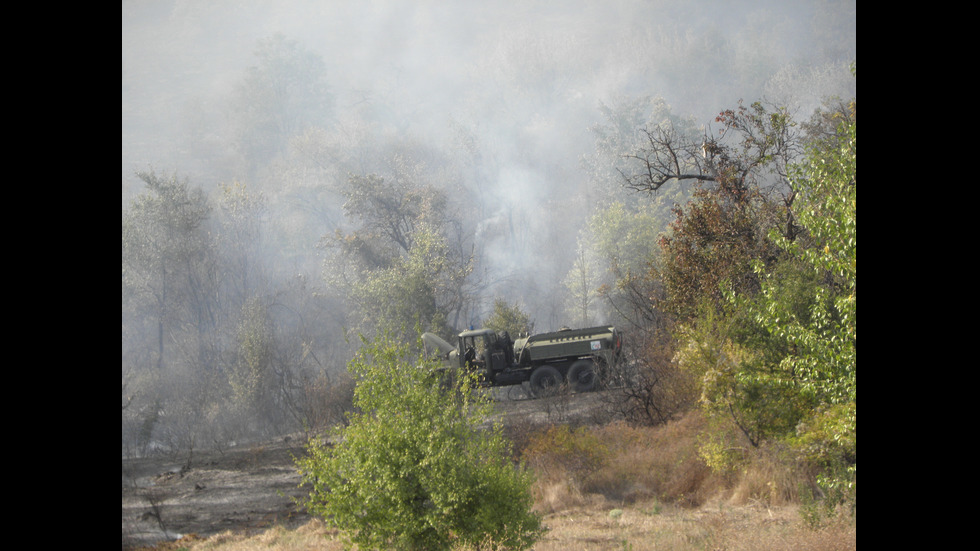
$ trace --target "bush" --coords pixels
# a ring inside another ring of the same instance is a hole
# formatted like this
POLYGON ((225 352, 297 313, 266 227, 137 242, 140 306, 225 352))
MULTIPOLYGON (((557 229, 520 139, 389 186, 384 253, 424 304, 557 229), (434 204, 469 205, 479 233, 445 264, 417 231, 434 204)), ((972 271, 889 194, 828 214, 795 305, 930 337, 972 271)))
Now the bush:
POLYGON ((464 380, 450 392, 441 392, 431 363, 407 361, 408 348, 383 339, 364 345, 349 367, 358 380, 353 399, 358 412, 350 415, 350 424, 339 431, 334 448, 311 439, 307 456, 297 461, 304 482, 312 488, 306 504, 311 513, 338 527, 358 548, 409 549, 447 549, 454 546, 528 548, 540 533, 540 520, 531 510, 531 473, 510 461, 508 445, 498 424, 486 429, 479 426, 490 412, 490 404, 473 393, 471 378, 464 380))

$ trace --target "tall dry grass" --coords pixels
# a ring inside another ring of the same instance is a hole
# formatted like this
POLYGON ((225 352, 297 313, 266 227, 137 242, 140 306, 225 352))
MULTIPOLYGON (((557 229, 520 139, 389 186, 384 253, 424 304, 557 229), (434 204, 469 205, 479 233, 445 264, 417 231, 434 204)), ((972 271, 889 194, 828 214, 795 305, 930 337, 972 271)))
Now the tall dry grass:
MULTIPOLYGON (((686 508, 697 507, 713 501, 734 505, 762 504, 766 506, 794 505, 801 502, 801 492, 809 492, 814 486, 815 475, 784 447, 774 444, 752 449, 748 444, 734 447, 724 468, 710 467, 701 450, 705 435, 718 430, 708 424, 699 412, 693 411, 679 419, 657 427, 633 427, 621 422, 591 427, 547 426, 526 436, 521 456, 539 477, 534 489, 537 509, 543 513, 554 513, 564 509, 604 503, 610 506, 625 506, 652 499, 686 508)), ((737 441, 738 435, 733 433, 729 441, 737 441)))
POLYGON ((605 503, 611 506, 624 506, 652 498, 686 507, 696 507, 725 489, 725 480, 713 472, 698 454, 697 440, 704 423, 699 415, 693 414, 660 427, 632 427, 620 422, 598 427, 549 427, 530 437, 522 457, 539 477, 535 487, 536 506, 540 512, 551 513, 572 507, 605 503))

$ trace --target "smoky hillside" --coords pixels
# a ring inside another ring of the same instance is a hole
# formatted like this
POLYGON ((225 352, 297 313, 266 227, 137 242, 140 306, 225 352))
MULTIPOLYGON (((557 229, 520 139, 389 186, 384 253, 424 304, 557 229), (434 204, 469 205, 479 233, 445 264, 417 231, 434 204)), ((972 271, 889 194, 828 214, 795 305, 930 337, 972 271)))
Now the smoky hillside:
POLYGON ((763 101, 805 121, 830 98, 855 98, 856 10, 855 1, 711 1, 649 0, 507 2, 260 0, 245 1, 123 0, 122 7, 122 380, 124 456, 190 450, 341 422, 351 396, 345 365, 364 337, 383 332, 411 339, 428 330, 446 339, 503 311, 524 314, 524 328, 536 331, 608 323, 627 328, 651 323, 651 311, 638 312, 628 298, 654 292, 622 284, 656 265, 661 237, 694 192, 692 182, 674 181, 654 191, 628 185, 649 129, 669 127, 677 138, 700 144, 719 135, 718 113, 744 102, 763 101))

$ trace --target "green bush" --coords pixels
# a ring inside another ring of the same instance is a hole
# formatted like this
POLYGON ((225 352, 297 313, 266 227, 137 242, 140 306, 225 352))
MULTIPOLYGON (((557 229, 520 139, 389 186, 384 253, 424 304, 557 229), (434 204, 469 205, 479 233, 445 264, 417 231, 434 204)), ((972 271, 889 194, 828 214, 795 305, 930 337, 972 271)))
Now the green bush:
POLYGON ((530 547, 541 532, 540 518, 532 512, 531 475, 521 464, 516 465, 509 459, 509 448, 499 425, 482 428, 492 406, 473 391, 472 379, 465 379, 452 391, 440 391, 433 365, 422 359, 411 361, 407 347, 382 339, 366 343, 349 367, 358 381, 353 398, 357 412, 350 415, 350 424, 338 433, 335 447, 311 439, 307 455, 297 461, 303 480, 312 488, 306 503, 309 511, 341 529, 349 542, 362 548, 446 550, 453 547, 522 549, 530 547))

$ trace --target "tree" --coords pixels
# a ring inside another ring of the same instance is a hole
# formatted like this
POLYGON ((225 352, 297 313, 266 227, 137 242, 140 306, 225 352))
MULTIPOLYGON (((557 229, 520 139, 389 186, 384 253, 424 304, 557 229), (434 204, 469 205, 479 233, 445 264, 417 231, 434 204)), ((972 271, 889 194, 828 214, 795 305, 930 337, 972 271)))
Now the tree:
POLYGON ((781 225, 770 226, 767 239, 775 261, 761 256, 742 261, 732 276, 749 268, 754 281, 751 293, 728 284, 720 293, 724 300, 703 301, 697 311, 680 327, 677 362, 701 381, 701 404, 711 416, 729 419, 754 447, 773 440, 788 442, 823 470, 828 487, 845 490, 852 500, 856 458, 856 121, 853 101, 847 110, 832 116, 820 112, 814 119, 810 129, 826 128, 827 121, 834 121, 837 129, 832 133, 811 131, 806 160, 786 166, 791 187, 797 195, 791 206, 794 231, 787 236, 781 225))
POLYGON ((525 333, 532 334, 534 327, 534 322, 530 319, 529 315, 525 312, 516 304, 512 306, 508 304, 505 300, 499 298, 494 300, 491 313, 483 323, 483 327, 491 329, 497 332, 506 332, 513 338, 525 333))
POLYGON ((661 250, 657 242, 667 227, 669 212, 664 203, 654 200, 631 206, 617 201, 598 211, 589 221, 588 230, 592 234, 595 250, 609 268, 597 292, 617 318, 609 322, 626 323, 632 331, 661 331, 664 327, 663 314, 657 308, 658 298, 663 294, 663 286, 655 273, 660 262, 661 250))
POLYGON ((783 214, 779 205, 755 188, 743 192, 726 184, 710 188, 700 188, 695 191, 692 200, 685 208, 675 207, 676 220, 672 224, 669 232, 661 237, 662 263, 656 267, 665 289, 665 299, 658 306, 681 320, 691 319, 706 303, 721 309, 726 300, 726 293, 751 294, 759 291, 759 281, 752 262, 759 261, 770 267, 778 258, 779 252, 770 238, 769 231, 778 225, 783 214))
MULTIPOLYGON (((610 105, 602 104, 599 109, 604 121, 591 127, 594 140, 593 152, 583 157, 582 163, 591 181, 594 194, 600 201, 634 203, 633 190, 654 191, 648 187, 631 185, 633 178, 625 177, 637 170, 637 157, 652 154, 648 149, 650 132, 658 132, 662 129, 684 143, 701 144, 703 132, 693 120, 676 116, 663 98, 655 97, 624 98, 610 105)), ((685 181, 678 181, 678 185, 663 190, 661 185, 649 197, 650 203, 669 208, 675 203, 686 203, 688 188, 685 181)))
POLYGON ((583 232, 578 241, 572 266, 562 282, 568 294, 566 307, 570 317, 578 326, 589 326, 594 324, 598 315, 598 291, 602 269, 600 265, 600 260, 595 253, 588 232, 583 232))
POLYGON ((218 204, 221 224, 219 233, 220 245, 226 265, 223 269, 227 276, 225 283, 231 302, 230 307, 237 311, 243 307, 248 298, 261 291, 263 287, 263 267, 258 259, 262 219, 267 210, 267 203, 263 194, 254 192, 239 182, 220 185, 220 195, 218 204))
POLYGON ((415 233, 420 224, 427 224, 431 227, 438 227, 447 203, 446 194, 431 186, 421 185, 395 178, 390 179, 374 174, 364 176, 352 175, 343 193, 345 199, 344 210, 348 218, 359 223, 359 227, 354 233, 365 243, 372 241, 378 244, 369 251, 361 251, 363 263, 370 268, 384 266, 393 257, 407 253, 412 247, 415 233))
POLYGON ((449 317, 456 308, 463 282, 472 270, 470 262, 460 263, 458 258, 449 254, 447 240, 436 232, 423 227, 413 235, 413 243, 406 256, 393 258, 387 266, 361 272, 347 287, 347 295, 353 307, 350 319, 356 329, 365 334, 391 333, 409 341, 418 336, 416 329, 445 335, 454 333, 449 317))
POLYGON ((242 310, 237 332, 237 350, 236 359, 229 371, 229 382, 232 391, 231 402, 246 419, 259 420, 269 419, 272 392, 276 388, 273 382, 272 363, 275 345, 271 322, 266 307, 259 299, 253 298, 246 303, 242 310))
POLYGON ((800 152, 800 136, 787 110, 783 108, 768 108, 759 101, 747 106, 740 102, 738 108, 722 111, 714 120, 722 124, 718 137, 705 135, 696 141, 689 130, 678 126, 669 119, 653 127, 648 126, 640 129, 645 139, 642 144, 622 156, 631 162, 632 169, 619 169, 626 186, 634 190, 647 192, 658 191, 664 184, 677 181, 716 182, 730 187, 733 194, 744 192, 763 182, 763 175, 774 174, 782 179, 778 182, 786 184, 786 167, 800 152))
POLYGON ((631 170, 620 170, 626 187, 643 192, 656 192, 669 182, 696 181, 693 197, 686 207, 678 205, 673 208, 676 216, 668 234, 662 238, 663 256, 662 276, 667 296, 664 307, 682 319, 691 317, 705 300, 719 306, 727 289, 739 293, 752 293, 758 290, 758 279, 751 268, 752 262, 758 260, 771 267, 779 256, 769 234, 771 228, 790 240, 794 239, 798 229, 793 217, 792 205, 796 195, 792 182, 787 176, 787 167, 801 152, 802 136, 787 110, 779 108, 769 109, 759 101, 747 106, 740 102, 739 108, 722 111, 715 120, 723 125, 718 137, 704 135, 697 144, 690 133, 679 134, 670 122, 643 131, 647 141, 625 157, 633 162, 631 170))
POLYGON ((348 234, 340 231, 322 241, 330 256, 325 264, 326 278, 344 291, 352 307, 351 318, 356 332, 371 335, 386 331, 411 339, 411 332, 418 329, 444 335, 453 333, 458 317, 470 299, 463 288, 472 270, 473 256, 449 240, 447 228, 454 228, 454 221, 445 215, 448 199, 445 192, 407 177, 412 171, 399 170, 391 179, 372 174, 365 176, 352 175, 344 191, 346 216, 356 225, 348 234))
POLYGON ((326 81, 325 64, 320 56, 303 48, 299 43, 278 34, 258 41, 255 53, 257 64, 250 67, 238 85, 231 103, 237 136, 236 147, 251 169, 257 168, 285 152, 289 140, 308 126, 323 126, 332 114, 333 99, 326 81))
POLYGON ((478 547, 487 544, 514 549, 530 548, 540 531, 540 519, 531 511, 530 474, 522 465, 513 465, 499 424, 481 429, 492 405, 473 391, 474 380, 464 378, 453 392, 439 392, 438 363, 410 357, 409 348, 385 337, 365 342, 348 368, 357 378, 354 399, 358 412, 350 415, 350 425, 340 430, 333 447, 311 439, 307 456, 298 460, 298 468, 311 491, 306 503, 311 512, 342 530, 348 539, 362 549, 447 549, 458 545, 478 547))
POLYGON ((793 241, 775 235, 776 243, 790 254, 802 273, 814 282, 800 298, 789 281, 775 273, 765 274, 760 297, 750 305, 759 323, 769 335, 785 342, 786 353, 776 366, 783 379, 791 376, 801 392, 813 406, 806 411, 796 433, 799 442, 810 455, 823 463, 842 461, 853 471, 856 466, 856 102, 852 101, 845 112, 838 112, 836 134, 823 136, 809 147, 807 160, 794 168, 792 179, 801 193, 795 210, 798 222, 808 235, 808 239, 793 241))
POLYGON ((212 244, 207 225, 212 210, 203 190, 190 188, 186 180, 180 181, 176 175, 164 179, 151 171, 136 173, 150 191, 139 196, 122 216, 122 285, 124 309, 133 314, 132 323, 147 319, 152 324, 156 351, 155 366, 162 367, 167 359, 167 343, 174 343, 173 338, 188 329, 198 341, 194 348, 203 354, 204 336, 215 327, 213 261, 212 244))

